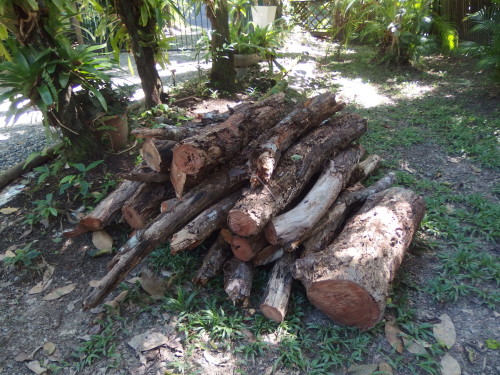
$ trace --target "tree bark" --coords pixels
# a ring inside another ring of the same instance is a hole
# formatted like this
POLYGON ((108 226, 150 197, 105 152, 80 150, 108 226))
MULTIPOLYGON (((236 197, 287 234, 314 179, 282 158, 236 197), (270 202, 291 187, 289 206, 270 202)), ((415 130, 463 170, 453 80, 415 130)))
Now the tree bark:
POLYGON ((211 279, 221 272, 225 261, 231 254, 230 245, 225 241, 223 237, 219 234, 218 238, 210 248, 208 252, 203 261, 202 266, 201 266, 193 280, 194 284, 204 285, 211 279))
POLYGON ((192 175, 209 170, 215 166, 227 163, 240 152, 253 139, 275 124, 280 118, 284 110, 285 98, 284 94, 280 93, 253 105, 242 111, 237 111, 224 122, 201 131, 196 134, 178 143, 174 148, 173 161, 181 172, 192 175))
POLYGON ((165 140, 159 140, 152 138, 147 138, 144 143, 141 150, 143 159, 147 166, 151 168, 154 171, 160 173, 167 173, 170 171, 170 167, 172 163, 173 149, 176 143, 175 141, 165 140))
POLYGON ((153 128, 137 128, 132 130, 131 133, 133 135, 137 138, 154 138, 160 140, 167 140, 178 141, 183 139, 193 134, 199 127, 192 127, 184 125, 182 126, 167 125, 161 128, 151 129, 153 128))
POLYGON ((240 195, 240 190, 221 200, 204 211, 178 232, 174 234, 170 242, 171 253, 176 254, 182 251, 192 249, 201 244, 215 231, 225 225, 228 212, 234 205, 240 195))
POLYGON ((371 196, 357 214, 351 218, 335 241, 323 251, 309 255, 295 262, 293 269, 294 277, 300 279, 306 289, 309 301, 333 320, 362 329, 368 329, 374 326, 383 316, 390 285, 409 245, 425 213, 425 204, 423 198, 409 190, 398 188, 391 188, 371 196))
POLYGON ((141 230, 120 248, 113 267, 101 281, 99 285, 84 301, 84 308, 88 309, 94 307, 99 303, 125 278, 127 274, 149 254, 155 247, 164 242, 174 233, 178 231, 191 220, 206 208, 226 195, 230 194, 244 183, 240 175, 236 176, 231 171, 230 166, 222 169, 209 180, 190 191, 170 209, 160 215, 144 229, 141 230))
POLYGON ((274 216, 288 205, 302 190, 313 174, 317 172, 326 158, 337 150, 342 148, 363 134, 366 129, 366 120, 355 114, 350 114, 331 119, 325 124, 307 135, 285 153, 276 171, 276 177, 267 185, 252 190, 248 190, 229 213, 228 218, 228 225, 233 232, 241 236, 249 236, 260 232, 264 227, 274 216))
POLYGON ((233 303, 242 302, 244 306, 248 305, 253 279, 253 274, 254 270, 252 265, 249 263, 243 262, 235 258, 231 258, 226 261, 223 267, 224 275, 224 289, 233 303))
POLYGON ((269 245, 263 249, 252 259, 252 263, 256 266, 261 266, 269 264, 279 259, 284 255, 285 251, 281 245, 269 245))
POLYGON ((253 187, 268 183, 279 161, 282 152, 288 148, 296 139, 304 134, 311 129, 317 126, 324 120, 341 110, 345 105, 342 103, 337 103, 335 99, 335 94, 329 92, 317 96, 304 102, 299 105, 288 115, 284 118, 275 126, 266 132, 265 141, 257 149, 255 153, 258 155, 252 163, 251 179, 251 183, 253 187))
POLYGON ((263 301, 260 307, 261 312, 269 319, 279 323, 283 321, 286 315, 291 289, 293 279, 292 277, 291 268, 296 258, 296 252, 289 252, 279 259, 274 265, 268 282, 263 301))
POLYGON ((345 188, 350 178, 351 173, 364 153, 364 148, 352 146, 340 152, 330 163, 303 200, 296 206, 292 209, 281 215, 275 216, 270 222, 274 228, 273 236, 268 236, 267 239, 271 244, 282 244, 286 250, 293 250, 292 244, 314 228, 315 224, 319 221, 336 199, 341 191, 345 188))

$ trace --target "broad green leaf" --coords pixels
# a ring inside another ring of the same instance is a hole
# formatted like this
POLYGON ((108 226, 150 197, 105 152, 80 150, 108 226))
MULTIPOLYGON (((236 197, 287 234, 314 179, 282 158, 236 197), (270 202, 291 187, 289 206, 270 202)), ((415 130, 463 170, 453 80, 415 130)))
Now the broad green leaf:
POLYGON ((36 11, 39 10, 38 4, 36 0, 27 0, 28 4, 32 7, 32 9, 36 11))
POLYGON ((86 167, 86 171, 88 171, 94 168, 100 164, 103 163, 104 160, 99 160, 95 161, 93 163, 89 164, 90 165, 86 167))
POLYGON ((49 210, 52 215, 53 216, 57 217, 58 215, 58 213, 56 209, 52 207, 50 207, 49 210))
POLYGON ((56 7, 57 7, 59 11, 63 12, 65 9, 64 10, 64 5, 62 0, 52 0, 52 1, 56 7))
POLYGON ((60 184, 64 184, 64 183, 72 181, 75 177, 74 175, 68 175, 64 177, 60 180, 60 184))
POLYGON ((59 75, 59 83, 63 89, 64 88, 67 86, 70 77, 70 73, 68 72, 64 72, 59 75))
POLYGON ((141 24, 142 26, 146 26, 148 22, 148 11, 146 6, 142 6, 140 9, 141 15, 141 24))
POLYGON ((486 345, 488 349, 496 350, 500 349, 500 342, 494 339, 488 338, 490 339, 486 339, 486 345))
POLYGON ((33 152, 35 153, 31 153, 26 160, 24 166, 23 164, 23 169, 27 167, 26 166, 38 156, 41 154, 38 152, 33 152))
POLYGON ((108 112, 108 107, 105 99, 101 93, 94 87, 93 86, 89 86, 88 88, 96 97, 105 111, 106 112, 108 112))
POLYGON ((51 94, 49 89, 45 84, 41 84, 41 85, 37 87, 37 91, 39 92, 40 96, 43 101, 44 104, 48 106, 52 105, 54 102, 51 94))
POLYGON ((85 172, 86 170, 85 165, 82 163, 72 163, 71 166, 72 166, 80 172, 85 172))

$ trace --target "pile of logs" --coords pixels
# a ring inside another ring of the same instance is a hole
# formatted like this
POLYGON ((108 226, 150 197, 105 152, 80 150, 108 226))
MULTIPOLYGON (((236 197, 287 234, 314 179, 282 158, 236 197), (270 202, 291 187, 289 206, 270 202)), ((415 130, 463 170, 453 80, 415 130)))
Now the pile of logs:
POLYGON ((196 283, 203 285, 220 272, 224 271, 224 287, 232 302, 248 303, 255 267, 274 263, 260 309, 267 318, 280 322, 285 318, 293 278, 299 279, 305 286, 309 300, 335 321, 365 329, 372 327, 382 317, 390 285, 425 211, 423 199, 409 190, 391 187, 395 180, 392 172, 367 188, 360 183, 381 163, 377 155, 364 156, 365 150, 355 142, 366 130, 366 120, 355 114, 339 114, 345 104, 337 102, 333 93, 322 94, 290 108, 282 92, 256 103, 239 105, 218 119, 223 122, 156 129, 136 129, 134 135, 145 139, 142 149, 143 164, 121 176, 125 181, 78 224, 77 228, 67 233, 68 236, 104 228, 119 214, 135 231, 109 264, 109 271, 83 303, 85 308, 95 307, 126 277, 128 273, 159 245, 169 240, 172 254, 196 248, 214 233, 218 233, 194 279, 196 283))

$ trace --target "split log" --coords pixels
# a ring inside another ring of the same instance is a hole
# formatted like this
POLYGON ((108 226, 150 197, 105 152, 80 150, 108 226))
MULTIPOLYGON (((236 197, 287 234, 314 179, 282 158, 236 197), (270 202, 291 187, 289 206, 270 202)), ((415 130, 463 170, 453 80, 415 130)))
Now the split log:
POLYGON ((290 147, 293 141, 318 125, 323 121, 344 108, 345 104, 336 102, 334 93, 328 92, 319 95, 304 102, 299 105, 288 115, 284 118, 275 126, 266 132, 264 143, 257 148, 257 156, 252 164, 252 172, 250 181, 253 187, 258 187, 261 183, 267 184, 271 177, 283 151, 290 147))
POLYGON ((143 182, 148 183, 162 183, 166 182, 170 180, 170 175, 167 173, 159 173, 153 170, 148 167, 144 167, 139 170, 134 170, 128 173, 118 173, 117 176, 118 177, 126 180, 143 182))
POLYGON ((351 173, 355 168, 365 151, 360 147, 354 147, 352 146, 341 152, 334 158, 329 163, 327 167, 302 201, 292 209, 281 215, 275 216, 270 223, 274 229, 274 234, 269 229, 265 231, 267 240, 272 244, 282 244, 286 250, 291 249, 291 244, 304 236, 313 229, 315 225, 328 210, 340 193, 346 186, 350 178, 351 173))
POLYGON ((181 172, 188 174, 197 174, 203 170, 208 170, 217 165, 225 164, 241 152, 244 146, 248 145, 251 139, 259 135, 279 121, 285 108, 285 95, 281 93, 272 96, 247 108, 243 111, 237 111, 222 123, 203 130, 192 136, 178 143, 174 148, 173 161, 181 172))
POLYGON ((221 272, 225 261, 231 254, 231 250, 230 245, 226 242, 221 234, 219 234, 218 238, 210 248, 203 261, 202 266, 201 266, 193 280, 194 284, 205 285, 211 279, 215 277, 219 272, 221 272))
MULTIPOLYGON (((357 207, 365 202, 369 196, 389 188, 396 182, 396 175, 392 172, 382 178, 371 186, 364 188, 353 190, 342 193, 334 204, 329 210, 321 219, 310 234, 310 237, 303 242, 304 249, 302 255, 303 258, 309 254, 321 251, 327 247, 335 238, 338 229, 357 207)), ((295 242, 292 247, 297 247, 300 242, 295 242)))
POLYGON ((231 248, 234 256, 238 259, 245 262, 249 261, 254 258, 256 254, 262 250, 267 244, 264 234, 262 232, 257 235, 245 238, 235 235, 232 236, 231 244, 231 248))
POLYGON ((169 173, 172 162, 173 149, 176 143, 176 142, 168 140, 159 140, 151 138, 148 138, 144 143, 141 150, 142 156, 144 161, 147 165, 150 168, 154 171, 160 173, 169 173))
POLYGON ((424 215, 425 205, 423 198, 412 191, 401 188, 391 188, 371 196, 357 214, 350 219, 339 236, 323 251, 309 255, 296 261, 293 268, 294 277, 300 279, 304 285, 310 302, 333 320, 362 329, 368 329, 374 326, 383 316, 390 285, 409 245, 424 215))
POLYGON ((364 160, 357 164, 355 168, 352 172, 347 187, 363 181, 378 168, 381 162, 381 157, 375 154, 371 154, 364 160))
POLYGON ((94 231, 101 230, 113 220, 115 214, 121 209, 123 205, 136 191, 141 186, 141 182, 131 181, 124 181, 123 183, 95 207, 90 213, 80 220, 79 225, 89 231, 94 231))
POLYGON ((269 245, 263 249, 252 259, 252 263, 256 266, 261 266, 269 264, 279 259, 283 256, 285 252, 283 246, 279 245, 269 245))
POLYGON ((269 319, 279 323, 283 321, 286 315, 291 289, 293 279, 292 277, 291 268, 296 259, 296 252, 289 252, 279 259, 274 265, 264 294, 264 298, 260 308, 261 312, 269 319))
POLYGON ((96 306, 126 277, 129 272, 160 244, 164 242, 201 212, 211 205, 234 191, 244 183, 241 174, 235 174, 228 165, 213 176, 211 179, 188 192, 184 197, 182 201, 178 200, 172 208, 156 217, 145 229, 141 229, 122 246, 119 250, 113 267, 89 296, 84 300, 84 308, 88 309, 96 306))
POLYGON ((253 280, 253 274, 254 270, 252 265, 234 258, 231 258, 226 261, 223 267, 224 275, 224 289, 233 303, 242 302, 244 306, 248 305, 251 288, 253 280))
POLYGON ((323 125, 305 136, 285 153, 275 173, 276 177, 272 179, 268 185, 246 191, 244 195, 229 213, 228 218, 228 225, 233 232, 241 236, 249 236, 260 232, 264 227, 274 216, 288 205, 302 190, 313 174, 317 172, 325 159, 338 150, 343 148, 363 134, 366 129, 366 120, 354 113, 333 118, 323 125))
POLYGON ((228 212, 234 205, 240 195, 240 191, 239 190, 218 202, 201 213, 193 220, 173 236, 170 242, 171 253, 176 254, 182 251, 192 249, 199 245, 204 241, 215 231, 225 225, 228 212))
POLYGON ((173 190, 164 184, 154 183, 143 183, 129 200, 123 205, 122 209, 123 219, 128 223, 130 227, 135 229, 144 228, 151 219, 161 213, 160 212, 161 202, 174 194, 173 190))

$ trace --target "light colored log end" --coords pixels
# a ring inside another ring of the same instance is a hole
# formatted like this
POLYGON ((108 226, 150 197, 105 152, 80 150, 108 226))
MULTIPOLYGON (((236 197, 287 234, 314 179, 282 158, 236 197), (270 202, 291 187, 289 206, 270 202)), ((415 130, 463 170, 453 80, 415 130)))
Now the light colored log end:
POLYGON ((247 212, 240 210, 234 210, 234 209, 229 212, 228 217, 228 224, 231 230, 235 233, 241 236, 251 236, 257 232, 257 224, 255 220, 253 220, 247 212))
POLYGON ((205 154, 192 145, 186 144, 179 144, 175 146, 173 154, 173 163, 175 163, 177 167, 180 171, 189 175, 196 175, 205 164, 205 154))
POLYGON ((89 231, 96 231, 100 230, 104 228, 104 223, 100 219, 89 216, 82 218, 78 225, 89 231))
POLYGON ((277 323, 281 323, 284 319, 284 316, 280 310, 272 306, 266 305, 267 304, 263 304, 259 307, 264 316, 269 319, 272 320, 277 323))

